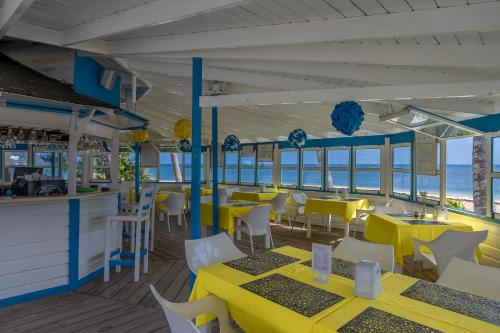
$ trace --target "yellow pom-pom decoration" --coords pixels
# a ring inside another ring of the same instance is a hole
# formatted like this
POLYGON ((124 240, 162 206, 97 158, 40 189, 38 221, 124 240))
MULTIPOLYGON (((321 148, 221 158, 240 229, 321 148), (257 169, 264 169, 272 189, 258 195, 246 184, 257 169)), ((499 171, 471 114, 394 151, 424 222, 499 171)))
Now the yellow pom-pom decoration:
POLYGON ((190 120, 186 119, 181 119, 176 122, 174 126, 174 132, 177 138, 182 139, 187 139, 191 137, 192 131, 192 124, 190 120))
POLYGON ((143 130, 138 130, 140 131, 135 131, 131 132, 131 134, 133 142, 137 142, 141 143, 145 142, 148 138, 148 136, 147 132, 143 130))

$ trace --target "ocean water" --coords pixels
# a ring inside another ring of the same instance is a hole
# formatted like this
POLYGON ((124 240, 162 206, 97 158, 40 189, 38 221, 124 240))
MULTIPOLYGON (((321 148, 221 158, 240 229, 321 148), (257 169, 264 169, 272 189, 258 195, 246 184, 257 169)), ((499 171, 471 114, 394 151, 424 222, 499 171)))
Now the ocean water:
MULTIPOLYGON (((447 165, 447 197, 467 199, 472 199, 472 165, 447 165)), ((375 169, 372 171, 357 171, 355 177, 355 181, 357 188, 375 190, 380 189, 380 173, 375 169)), ((417 192, 426 191, 431 195, 439 195, 439 176, 429 176, 417 175, 417 192)), ((410 193, 411 180, 409 173, 405 173, 393 172, 393 184, 395 192, 404 193, 410 193)), ((319 171, 315 170, 302 170, 303 185, 321 187, 321 175, 319 171)), ((339 187, 348 187, 350 175, 350 171, 345 171, 329 170, 334 186, 339 187)), ((296 184, 298 180, 298 175, 296 170, 281 168, 281 180, 282 184, 296 184)), ((160 181, 175 181, 174 173, 170 164, 160 164, 160 181)), ((272 169, 259 168, 257 174, 259 182, 272 183, 272 169)), ((500 201, 500 178, 493 180, 493 196, 495 201, 500 201)), ((238 177, 238 169, 226 169, 226 179, 232 182, 236 182, 238 177)), ((254 171, 250 169, 241 169, 241 179, 252 181, 254 171)), ((363 165, 359 167, 367 168, 376 167, 372 165, 363 165)), ((222 179, 222 171, 219 167, 219 179, 222 179)), ((497 165, 494 170, 500 170, 500 165, 497 165)), ((186 168, 186 174, 190 174, 190 169, 186 168)), ((403 165, 396 166, 401 168, 408 167, 403 165)))

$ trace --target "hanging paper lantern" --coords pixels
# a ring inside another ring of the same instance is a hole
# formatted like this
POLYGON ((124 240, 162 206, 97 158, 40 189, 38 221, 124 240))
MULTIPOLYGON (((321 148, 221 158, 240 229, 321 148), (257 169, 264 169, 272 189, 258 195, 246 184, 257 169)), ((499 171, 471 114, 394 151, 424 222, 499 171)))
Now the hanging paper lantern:
POLYGON ((135 131, 131 132, 131 134, 133 142, 141 143, 145 142, 148 138, 148 135, 146 131, 142 130, 137 130, 139 131, 135 131))
POLYGON ((346 135, 351 136, 355 131, 359 130, 360 126, 364 120, 364 113, 361 107, 357 102, 353 101, 345 101, 336 105, 331 115, 332 124, 337 130, 346 135))
POLYGON ((180 151, 185 152, 191 152, 191 148, 192 148, 190 141, 186 139, 183 139, 178 142, 178 147, 180 151))
POLYGON ((174 132, 177 138, 182 139, 187 139, 191 137, 192 131, 192 124, 190 120, 186 119, 182 119, 177 121, 174 125, 174 132))
POLYGON ((296 129, 292 131, 291 131, 289 135, 288 140, 291 146, 295 148, 303 148, 307 140, 307 135, 304 130, 300 129, 296 129))
POLYGON ((240 146, 240 140, 234 135, 229 135, 225 138, 223 146, 224 151, 234 151, 239 150, 240 146))

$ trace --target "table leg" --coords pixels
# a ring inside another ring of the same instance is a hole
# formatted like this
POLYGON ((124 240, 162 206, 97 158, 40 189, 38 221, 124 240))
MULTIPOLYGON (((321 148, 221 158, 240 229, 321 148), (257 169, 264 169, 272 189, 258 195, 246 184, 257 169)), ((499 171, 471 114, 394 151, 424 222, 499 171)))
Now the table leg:
MULTIPOLYGON (((237 230, 236 233, 236 240, 241 240, 241 231, 237 230)), ((239 227, 241 224, 241 220, 242 219, 238 218, 237 217, 236 222, 237 227, 239 227)))
POLYGON ((350 223, 348 222, 350 222, 349 220, 346 224, 345 222, 344 233, 344 238, 349 238, 350 227, 350 223))
POLYGON ((177 215, 177 224, 178 226, 182 226, 182 215, 177 215))
POLYGON ((270 236, 268 232, 265 236, 265 248, 268 249, 270 248, 270 236))
POLYGON ((328 226, 327 231, 330 232, 331 232, 332 228, 331 229, 332 216, 330 213, 328 216, 328 226))
POLYGON ((311 214, 309 214, 306 219, 307 223, 307 237, 308 239, 311 238, 311 217, 310 219, 311 214))

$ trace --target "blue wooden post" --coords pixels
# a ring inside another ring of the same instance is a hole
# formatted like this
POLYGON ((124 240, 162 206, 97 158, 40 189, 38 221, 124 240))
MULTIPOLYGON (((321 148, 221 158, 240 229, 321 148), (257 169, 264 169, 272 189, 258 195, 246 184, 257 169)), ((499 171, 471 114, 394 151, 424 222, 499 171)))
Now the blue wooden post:
POLYGON ((213 225, 212 232, 214 235, 219 233, 219 220, 218 181, 218 107, 212 107, 212 141, 211 139, 212 147, 212 174, 213 202, 213 225))
MULTIPOLYGON (((202 120, 201 109, 199 103, 199 99, 202 94, 202 59, 195 56, 192 60, 192 166, 191 201, 191 228, 190 233, 191 239, 196 239, 200 238, 201 231, 200 218, 200 205, 201 185, 200 181, 201 171, 201 138, 202 120)), ((195 275, 191 273, 191 287, 194 285, 195 275)))
POLYGON ((136 142, 135 145, 135 202, 139 203, 140 197, 140 157, 141 147, 139 142, 136 142))
POLYGON ((51 174, 53 178, 54 177, 56 176, 56 172, 55 163, 56 163, 55 158, 55 154, 57 153, 53 152, 52 151, 51 158, 51 169, 52 167, 51 172, 52 170, 51 174))

